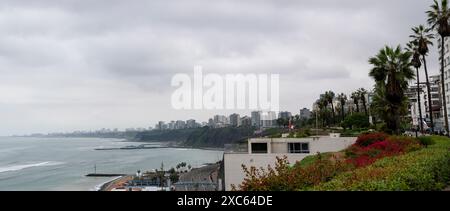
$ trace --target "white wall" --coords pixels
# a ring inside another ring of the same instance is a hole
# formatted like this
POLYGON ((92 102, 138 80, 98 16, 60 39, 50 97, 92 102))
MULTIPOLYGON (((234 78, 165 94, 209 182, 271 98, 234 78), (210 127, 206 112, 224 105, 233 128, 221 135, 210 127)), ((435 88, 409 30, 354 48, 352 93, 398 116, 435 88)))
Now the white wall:
POLYGON ((314 155, 318 153, 330 152, 334 152, 342 150, 353 144, 357 138, 338 138, 322 137, 318 140, 313 141, 312 138, 298 139, 290 139, 286 138, 274 139, 251 139, 250 142, 260 142, 263 140, 272 141, 272 149, 274 153, 270 154, 241 154, 225 153, 224 156, 225 186, 225 190, 230 191, 232 183, 238 187, 239 183, 240 185, 245 177, 245 174, 242 169, 242 164, 246 165, 248 168, 252 166, 259 168, 261 167, 265 168, 269 165, 274 166, 277 157, 287 156, 290 163, 293 164, 310 155, 314 155), (287 142, 308 142, 310 146, 310 154, 294 154, 284 153, 287 149, 287 142))

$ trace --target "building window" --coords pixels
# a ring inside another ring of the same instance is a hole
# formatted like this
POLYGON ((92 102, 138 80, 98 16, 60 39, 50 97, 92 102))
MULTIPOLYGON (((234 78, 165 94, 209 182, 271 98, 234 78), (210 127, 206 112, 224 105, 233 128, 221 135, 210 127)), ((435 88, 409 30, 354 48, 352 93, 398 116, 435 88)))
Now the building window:
POLYGON ((291 153, 310 153, 309 147, 309 143, 288 143, 288 152, 291 153))
POLYGON ((259 154, 269 153, 268 152, 268 150, 267 143, 252 143, 251 146, 252 153, 259 154))

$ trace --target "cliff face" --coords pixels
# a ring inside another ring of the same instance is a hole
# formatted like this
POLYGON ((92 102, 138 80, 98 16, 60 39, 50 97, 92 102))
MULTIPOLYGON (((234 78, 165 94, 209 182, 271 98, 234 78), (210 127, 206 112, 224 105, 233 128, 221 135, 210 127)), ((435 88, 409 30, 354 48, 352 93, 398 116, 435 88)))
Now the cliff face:
POLYGON ((137 133, 134 138, 135 141, 156 142, 177 142, 181 143, 187 140, 188 137, 193 133, 201 129, 199 128, 195 129, 191 129, 173 130, 162 130, 164 131, 156 130, 148 131, 137 133))
POLYGON ((244 141, 248 138, 253 136, 254 130, 249 127, 242 127, 234 128, 236 127, 218 128, 214 129, 214 128, 205 127, 191 134, 188 138, 183 144, 187 146, 202 147, 224 147, 225 144, 229 144, 244 141))
POLYGON ((170 141, 177 142, 185 146, 192 147, 224 147, 225 144, 236 143, 241 141, 245 141, 249 137, 253 136, 254 130, 248 127, 240 127, 236 128, 232 127, 222 128, 216 128, 202 127, 204 128, 189 129, 179 130, 157 131, 150 131, 138 133, 135 137, 135 141, 148 141, 163 142, 170 141))

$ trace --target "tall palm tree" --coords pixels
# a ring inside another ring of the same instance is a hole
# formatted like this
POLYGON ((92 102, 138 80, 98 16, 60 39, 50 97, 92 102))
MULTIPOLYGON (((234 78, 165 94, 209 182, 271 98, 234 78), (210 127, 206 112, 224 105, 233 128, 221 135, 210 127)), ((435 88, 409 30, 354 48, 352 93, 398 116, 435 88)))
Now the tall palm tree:
POLYGON ((326 115, 326 110, 328 103, 329 102, 325 99, 324 95, 321 95, 319 99, 316 102, 318 109, 317 114, 319 114, 319 116, 322 122, 322 126, 325 127, 326 115))
POLYGON ((361 88, 357 90, 357 92, 362 103, 364 111, 366 116, 368 115, 367 107, 366 96, 368 94, 367 90, 363 89, 365 88, 361 88))
POLYGON ((417 27, 412 28, 414 34, 409 37, 413 38, 413 43, 416 47, 416 52, 420 54, 422 57, 422 59, 424 66, 426 81, 427 92, 428 102, 428 107, 430 119, 431 127, 431 132, 434 133, 434 129, 433 112, 431 97, 431 90, 430 85, 427 68, 426 57, 429 51, 428 45, 433 45, 432 39, 434 39, 434 34, 430 33, 431 29, 425 29, 423 25, 420 25, 417 27))
POLYGON ((441 4, 436 0, 434 0, 434 4, 431 6, 431 10, 426 12, 428 16, 428 21, 427 21, 430 26, 430 28, 436 30, 440 36, 440 41, 441 41, 440 45, 441 49, 440 55, 441 67, 441 76, 442 96, 442 100, 444 113, 445 127, 448 136, 449 133, 449 126, 446 101, 446 97, 444 71, 444 59, 445 37, 450 36, 450 27, 448 22, 450 17, 450 11, 448 5, 448 0, 441 0, 441 4))
POLYGON ((332 118, 332 122, 334 123, 335 116, 335 112, 334 105, 333 101, 335 97, 335 93, 332 91, 327 91, 324 96, 326 101, 329 103, 327 104, 331 104, 332 118))
POLYGON ((420 85, 419 68, 421 67, 420 54, 419 52, 415 41, 413 41, 409 43, 408 42, 406 50, 410 52, 413 56, 411 62, 411 63, 416 69, 417 89, 417 98, 419 114, 419 123, 420 130, 423 134, 424 132, 424 131, 422 115, 421 101, 420 94, 420 85))
POLYGON ((340 113, 341 111, 341 121, 344 121, 345 117, 345 112, 344 107, 346 103, 347 99, 347 96, 343 93, 342 93, 338 95, 337 98, 339 100, 341 108, 340 111, 341 109, 340 113))
POLYGON ((369 63, 374 65, 369 74, 375 80, 376 84, 375 89, 378 89, 378 93, 383 93, 380 97, 381 103, 378 101, 385 111, 385 113, 379 116, 382 116, 390 133, 396 134, 400 134, 400 119, 406 112, 404 108, 407 101, 405 94, 404 94, 408 87, 408 80, 413 80, 415 75, 411 67, 410 59, 412 54, 408 51, 404 52, 399 45, 394 49, 387 46, 381 50, 376 56, 369 59, 369 63))
POLYGON ((358 113, 360 112, 359 109, 359 102, 360 98, 358 93, 357 92, 353 92, 350 97, 352 99, 354 104, 355 104, 356 108, 356 112, 358 113))

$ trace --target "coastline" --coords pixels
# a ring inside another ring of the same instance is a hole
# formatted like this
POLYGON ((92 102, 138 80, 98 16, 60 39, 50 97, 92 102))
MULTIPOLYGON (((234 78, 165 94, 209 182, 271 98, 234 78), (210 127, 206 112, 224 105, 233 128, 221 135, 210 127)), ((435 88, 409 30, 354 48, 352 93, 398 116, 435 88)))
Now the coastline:
POLYGON ((155 140, 153 141, 142 141, 130 139, 123 139, 123 142, 127 142, 144 143, 158 143, 166 147, 171 148, 178 149, 176 148, 183 149, 196 149, 214 151, 224 151, 225 148, 223 147, 200 147, 183 145, 179 143, 175 142, 163 142, 155 140))
POLYGON ((165 146, 165 147, 172 148, 177 149, 175 148, 186 149, 196 149, 214 151, 224 151, 224 147, 209 147, 189 146, 183 145, 179 143, 171 141, 166 141, 164 142, 155 140, 153 141, 143 141, 132 139, 125 138, 111 137, 93 137, 79 136, 81 137, 75 136, 6 136, 4 137, 19 138, 49 138, 53 139, 60 138, 74 138, 81 139, 85 138, 88 139, 92 138, 105 139, 115 139, 121 142, 125 142, 144 143, 158 143, 165 146))
POLYGON ((122 176, 116 177, 104 183, 100 184, 96 186, 96 190, 94 191, 110 191, 115 188, 122 182, 129 179, 129 178, 133 176, 129 175, 124 175, 126 176, 122 176))
POLYGON ((124 176, 120 176, 116 177, 100 184, 96 185, 93 189, 93 191, 104 191, 105 188, 110 184, 116 180, 121 178, 124 176))

